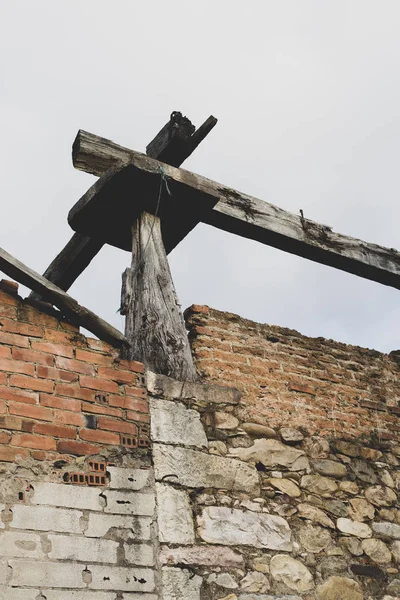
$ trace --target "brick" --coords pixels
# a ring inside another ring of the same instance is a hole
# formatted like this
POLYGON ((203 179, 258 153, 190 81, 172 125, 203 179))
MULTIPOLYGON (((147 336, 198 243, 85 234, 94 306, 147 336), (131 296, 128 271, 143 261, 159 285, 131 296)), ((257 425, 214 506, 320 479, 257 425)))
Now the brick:
POLYGON ((11 349, 6 346, 0 346, 0 359, 10 359, 11 357, 11 349))
POLYGON ((111 540, 99 539, 94 539, 70 535, 66 536, 60 535, 49 535, 48 538, 51 544, 51 550, 48 557, 52 560, 65 560, 80 561, 86 563, 91 562, 95 562, 111 564, 117 562, 117 551, 119 543, 111 540))
POLYGON ((38 324, 49 327, 56 328, 58 327, 58 321, 55 317, 48 314, 44 312, 39 308, 37 308, 26 304, 19 307, 19 319, 22 321, 26 321, 33 324, 38 325, 38 324))
POLYGON ((125 391, 126 395, 128 395, 136 397, 146 397, 147 393, 146 389, 144 387, 142 388, 133 387, 125 386, 125 391))
POLYGON ((29 448, 47 450, 56 450, 56 444, 55 440, 47 437, 25 433, 21 433, 19 434, 15 434, 12 436, 11 443, 12 446, 28 447, 29 448))
POLYGON ((44 423, 38 423, 34 425, 34 433, 51 436, 52 437, 72 439, 76 439, 76 430, 75 428, 63 426, 44 423))
POLYGON ((131 360, 119 360, 118 362, 119 368, 129 371, 133 371, 137 373, 141 373, 141 374, 145 372, 145 368, 143 363, 137 361, 131 360))
POLYGON ((17 317, 17 308, 13 306, 0 304, 0 318, 5 317, 11 319, 16 319, 17 317))
POLYGON ((47 421, 53 421, 53 414, 51 410, 47 408, 21 403, 17 403, 9 402, 9 413, 12 415, 16 415, 29 418, 47 421))
POLYGON ((0 400, 0 414, 5 414, 7 409, 6 403, 2 400, 0 400))
POLYGON ((19 448, 4 447, 0 447, 0 461, 11 462, 15 462, 19 459, 25 458, 30 454, 27 450, 19 448))
POLYGON ((106 355, 95 352, 80 349, 76 349, 76 359, 80 361, 88 362, 92 365, 97 365, 110 366, 113 362, 113 357, 109 355, 106 355))
POLYGON ((84 417, 81 413, 70 411, 58 410, 56 409, 53 411, 54 415, 54 421, 56 424, 69 425, 80 427, 84 425, 84 417))
POLYGON ((0 304, 8 304, 14 306, 18 306, 20 301, 17 296, 18 290, 18 284, 12 281, 3 279, 0 282, 0 304))
POLYGON ((131 398, 124 396, 109 396, 108 400, 110 405, 139 412, 148 413, 149 409, 148 401, 136 398, 131 398))
POLYGON ((7 416, 0 416, 0 428, 3 429, 14 430, 18 430, 16 431, 22 430, 22 419, 18 417, 12 416, 7 416))
POLYGON ((54 383, 51 381, 31 377, 24 375, 10 375, 10 385, 13 386, 30 390, 46 392, 52 392, 54 388, 54 383))
POLYGON ((42 559, 46 558, 41 546, 41 540, 39 535, 33 533, 6 531, 0 533, 0 546, 2 549, 2 556, 8 557, 25 558, 42 559))
POLYGON ((15 334, 24 335, 30 337, 43 337, 43 328, 39 326, 25 323, 5 318, 1 320, 1 327, 2 331, 15 334))
POLYGON ((82 375, 80 379, 81 386, 95 390, 108 392, 113 393, 118 393, 118 386, 116 382, 110 381, 104 379, 91 377, 82 375))
POLYGON ((114 369, 109 367, 104 367, 100 366, 98 369, 98 373, 99 377, 101 377, 105 379, 109 379, 118 383, 129 383, 134 384, 137 380, 137 374, 131 372, 118 369, 114 369))
POLYGON ((38 365, 36 371, 37 369, 37 376, 41 378, 49 379, 67 382, 72 382, 78 380, 78 375, 74 373, 68 372, 70 371, 65 371, 51 367, 44 366, 38 365))
POLYGON ((86 441, 90 441, 102 444, 120 445, 120 437, 118 434, 112 433, 108 431, 103 431, 88 429, 81 429, 79 433, 80 438, 86 441))
POLYGON ((0 358, 0 370, 9 372, 14 373, 20 373, 28 375, 33 375, 35 370, 34 365, 27 363, 15 360, 3 358, 0 358))
POLYGON ((7 379, 8 377, 6 373, 0 373, 0 385, 6 385, 7 383, 7 379))
POLYGON ((12 355, 14 359, 38 364, 48 366, 53 366, 54 362, 54 358, 52 355, 27 349, 17 348, 12 348, 12 355))
POLYGON ((88 455, 93 455, 99 453, 99 447, 97 446, 82 442, 76 441, 72 441, 60 440, 57 444, 57 448, 58 452, 65 454, 70 454, 79 456, 88 455))
POLYGON ((25 348, 29 348, 29 338, 25 336, 8 333, 0 331, 0 343, 8 345, 21 347, 25 348))
POLYGON ((126 416, 127 420, 137 421, 145 423, 150 423, 150 416, 147 414, 134 412, 132 411, 127 411, 126 416))
POLYGON ((38 482, 34 484, 34 493, 31 500, 34 505, 45 505, 66 508, 102 511, 102 504, 100 494, 102 490, 88 487, 79 487, 66 484, 62 484, 42 482, 38 482))
POLYGON ((84 337, 78 334, 75 334, 69 331, 55 330, 56 329, 45 328, 44 337, 46 341, 51 342, 58 344, 64 345, 64 346, 81 344, 84 337))
POLYGON ((0 386, 0 398, 6 401, 10 401, 19 402, 30 404, 37 404, 39 396, 37 393, 30 392, 23 390, 13 389, 8 387, 4 387, 0 386))
POLYGON ((40 394, 40 405, 52 408, 57 408, 69 411, 80 412, 81 408, 81 401, 71 398, 64 398, 56 396, 44 394, 40 394))
POLYGON ((103 341, 93 338, 88 337, 86 340, 87 342, 88 347, 94 350, 97 350, 105 353, 109 353, 113 349, 111 345, 103 341))
POLYGON ((78 534, 82 533, 81 519, 83 515, 82 511, 60 508, 55 508, 47 506, 38 506, 24 505, 16 504, 12 510, 12 520, 10 523, 10 528, 14 528, 27 530, 48 531, 54 531, 54 532, 78 534))
POLYGON ((8 433, 1 431, 0 432, 0 444, 6 444, 9 442, 10 436, 8 433))
POLYGON ((93 390, 82 388, 77 384, 66 384, 56 383, 55 392, 58 395, 63 396, 67 396, 91 402, 95 402, 95 393, 93 390))
POLYGON ((59 355, 56 359, 56 365, 58 368, 74 372, 91 376, 95 376, 96 374, 94 367, 90 364, 73 359, 69 359, 64 357, 59 357, 59 355))
POLYGON ((59 344, 47 342, 32 342, 32 349, 43 352, 49 353, 55 355, 63 356, 69 358, 73 358, 73 350, 72 346, 70 346, 59 344))
POLYGON ((137 434, 137 427, 133 424, 115 420, 104 417, 98 417, 98 429, 104 429, 115 432, 125 433, 129 433, 135 435, 137 434))
POLYGON ((82 412, 86 412, 111 416, 122 418, 123 414, 122 410, 118 408, 111 408, 107 406, 82 402, 82 412))
POLYGON ((11 579, 8 584, 13 587, 20 586, 41 587, 46 586, 73 589, 86 587, 82 577, 82 565, 70 563, 33 561, 25 560, 12 560, 8 561, 11 568, 11 579))

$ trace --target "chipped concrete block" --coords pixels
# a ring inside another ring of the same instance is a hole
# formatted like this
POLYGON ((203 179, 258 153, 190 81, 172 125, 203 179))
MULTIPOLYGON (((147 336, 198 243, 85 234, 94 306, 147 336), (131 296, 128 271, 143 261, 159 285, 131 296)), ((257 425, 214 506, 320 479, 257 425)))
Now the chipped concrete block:
POLYGON ((200 415, 196 410, 187 409, 184 405, 166 400, 158 400, 152 399, 150 403, 151 427, 151 437, 153 441, 174 444, 182 444, 186 446, 204 447, 208 448, 208 441, 202 424, 200 420, 200 415))
POLYGON ((177 400, 196 400, 200 402, 219 404, 231 404, 235 405, 240 402, 241 394, 238 390, 234 388, 186 381, 178 381, 163 375, 153 373, 149 371, 147 374, 147 388, 150 393, 157 396, 163 396, 168 399, 177 400))
POLYGON ((129 563, 133 565, 144 566, 154 566, 154 554, 152 545, 142 544, 124 544, 125 560, 129 563))
POLYGON ((104 537, 107 533, 113 529, 123 530, 128 530, 130 539, 137 540, 150 540, 152 519, 148 517, 129 516, 93 513, 90 512, 87 527, 85 532, 85 536, 90 537, 104 537))
POLYGON ((159 538, 161 542, 177 544, 193 544, 195 540, 194 527, 191 508, 188 493, 182 490, 179 490, 167 485, 156 483, 157 505, 158 509, 157 516, 159 532, 159 538))
POLYGON ((140 490, 145 487, 148 483, 151 472, 152 474, 152 469, 136 469, 112 467, 108 467, 107 471, 110 475, 110 489, 115 489, 140 490))
POLYGON ((110 589, 122 591, 149 592, 153 592, 155 587, 154 578, 154 573, 152 569, 146 568, 130 568, 101 565, 88 565, 92 580, 88 585, 89 589, 104 590, 110 589))
POLYGON ((221 546, 195 546, 171 548, 167 546, 163 546, 159 556, 161 564, 170 565, 196 565, 209 566, 213 567, 218 566, 228 568, 243 568, 244 564, 244 560, 242 555, 227 547, 221 546))
POLYGON ((197 516, 198 526, 198 533, 205 542, 226 545, 243 545, 275 550, 292 551, 290 528, 286 520, 279 516, 249 512, 222 507, 205 507, 201 515, 197 516))
POLYGON ((80 520, 83 515, 81 511, 39 506, 15 505, 12 509, 12 520, 9 527, 19 529, 43 531, 51 531, 65 533, 82 533, 82 528, 80 520))
POLYGON ((97 539, 92 539, 85 537, 57 535, 49 535, 48 538, 51 543, 51 550, 49 554, 49 559, 67 560, 88 562, 117 563, 117 550, 119 543, 111 540, 97 539))
POLYGON ((42 559, 46 558, 41 546, 41 540, 39 535, 25 532, 20 532, 7 531, 0 533, 0 555, 7 557, 23 558, 42 559))
POLYGON ((20 587, 26 586, 29 587, 44 587, 48 586, 52 587, 69 588, 85 588, 85 584, 82 577, 83 565, 63 563, 54 563, 37 561, 19 560, 10 560, 9 564, 11 568, 11 578, 9 582, 9 586, 20 587))
POLYGON ((248 493, 259 493, 259 478, 258 473, 254 466, 250 466, 238 460, 208 454, 194 450, 159 444, 153 444, 153 452, 156 480, 162 480, 168 476, 169 481, 192 488, 213 487, 230 490, 244 491, 248 493))
POLYGON ((70 508, 77 509, 84 509, 97 511, 101 511, 103 506, 100 496, 102 489, 52 483, 35 483, 34 487, 34 491, 32 495, 32 503, 36 504, 70 508))
POLYGON ((104 513, 137 515, 146 516, 152 516, 155 508, 155 497, 154 493, 146 493, 124 492, 113 490, 104 490, 103 495, 106 503, 104 509, 104 513))
POLYGON ((202 583, 202 578, 197 575, 193 575, 191 571, 185 569, 171 568, 166 567, 162 569, 162 581, 163 591, 162 596, 163 600, 200 600, 200 590, 202 583))

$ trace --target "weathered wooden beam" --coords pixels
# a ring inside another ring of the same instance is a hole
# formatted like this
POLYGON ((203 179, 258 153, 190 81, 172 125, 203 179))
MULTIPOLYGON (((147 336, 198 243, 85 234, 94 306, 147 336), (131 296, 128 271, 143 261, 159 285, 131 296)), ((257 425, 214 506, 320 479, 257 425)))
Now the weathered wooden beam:
MULTIPOLYGON (((205 210, 199 215, 200 220, 221 229, 303 257, 400 290, 400 252, 333 232, 331 228, 291 213, 259 199, 252 197, 190 172, 163 164, 142 154, 131 151, 129 164, 119 171, 127 176, 123 187, 125 191, 112 197, 102 191, 112 178, 107 175, 100 179, 70 211, 69 220, 71 227, 83 233, 104 236, 111 243, 130 250, 130 230, 124 223, 126 216, 144 210, 154 214, 154 204, 161 170, 167 178, 175 205, 181 210, 192 211, 196 203, 205 210), (140 198, 140 206, 135 205, 135 198, 140 198), (115 240, 117 231, 120 237, 115 240)), ((173 247, 187 234, 186 223, 178 218, 168 221, 168 203, 162 220, 163 238, 169 248, 173 247)))
POLYGON ((126 315, 125 334, 131 345, 124 350, 124 356, 129 359, 139 360, 155 372, 167 375, 181 381, 195 381, 197 376, 192 357, 184 321, 173 283, 163 242, 159 217, 143 212, 135 221, 132 227, 132 266, 124 274, 123 294, 121 299, 122 313, 126 315))
MULTIPOLYGON (((171 115, 170 120, 147 146, 146 153, 150 156, 178 167, 195 149, 217 123, 217 119, 211 116, 196 130, 187 117, 182 117, 181 113, 176 112, 171 115)), ((75 233, 67 244, 51 263, 43 275, 66 292, 104 245, 103 241, 75 233)), ((73 145, 73 162, 75 167, 96 175, 101 175, 111 167, 129 160, 130 151, 108 140, 80 130, 77 135, 73 145)), ((29 297, 40 299, 39 295, 32 292, 29 297)))
POLYGON ((61 310, 66 316, 70 317, 79 325, 84 327, 101 339, 117 347, 125 347, 128 343, 124 335, 112 326, 88 309, 82 306, 74 299, 62 290, 39 274, 25 265, 0 247, 0 270, 20 283, 33 290, 46 300, 61 310))

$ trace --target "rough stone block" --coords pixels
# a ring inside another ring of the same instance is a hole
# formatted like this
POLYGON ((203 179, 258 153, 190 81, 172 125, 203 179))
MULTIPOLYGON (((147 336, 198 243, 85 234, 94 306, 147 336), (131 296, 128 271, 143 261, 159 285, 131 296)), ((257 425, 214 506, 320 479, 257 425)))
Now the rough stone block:
POLYGON ((90 537, 104 537, 111 529, 125 530, 129 530, 129 538, 133 540, 150 540, 152 519, 148 517, 127 516, 90 513, 87 528, 85 532, 85 536, 90 537))
POLYGON ((177 544, 193 544, 195 539, 192 511, 189 499, 187 492, 173 488, 167 485, 156 483, 156 491, 157 497, 159 538, 161 542, 177 544))
POLYGON ((34 491, 32 499, 32 504, 48 505, 52 506, 102 511, 102 505, 100 495, 104 488, 99 489, 86 487, 80 487, 69 485, 50 483, 36 483, 34 486, 34 491))
POLYGON ((69 588, 81 588, 85 587, 82 575, 83 565, 63 563, 56 563, 22 560, 10 560, 9 563, 11 567, 11 578, 8 585, 17 587, 21 587, 25 586, 30 587, 44 587, 48 586, 52 587, 69 588))
POLYGON ((113 564, 117 562, 117 549, 119 545, 117 542, 111 540, 97 539, 92 539, 85 537, 57 535, 49 535, 48 538, 51 543, 51 552, 48 554, 50 559, 90 562, 97 562, 113 564))
POLYGON ((135 469, 112 467, 108 467, 107 470, 110 475, 110 488, 115 489, 140 490, 148 484, 149 478, 152 471, 151 469, 135 469))
POLYGON ((231 404, 235 405, 240 402, 241 394, 237 389, 229 387, 191 382, 186 381, 184 382, 175 380, 166 376, 148 372, 147 375, 147 386, 149 393, 159 396, 174 400, 195 400, 202 402, 220 404, 231 404))
POLYGON ((243 545, 274 550, 292 551, 290 528, 286 520, 279 516, 249 512, 222 507, 210 507, 203 508, 202 514, 197 519, 199 527, 198 532, 201 538, 208 543, 228 545, 243 545))
POLYGON ((106 505, 104 509, 104 513, 138 515, 149 516, 153 515, 155 507, 155 495, 151 493, 122 492, 114 490, 104 490, 103 495, 106 501, 106 505))
POLYGON ((31 533, 21 532, 6 531, 1 533, 0 534, 0 555, 4 557, 42 559, 46 558, 41 547, 41 540, 39 535, 31 533))
POLYGON ((163 600, 200 600, 200 590, 202 583, 202 578, 197 575, 193 575, 191 571, 185 569, 171 568, 166 567, 162 569, 162 578, 163 592, 162 596, 163 600))
POLYGON ((142 544, 124 544, 125 560, 129 563, 133 565, 144 566, 154 566, 154 554, 152 545, 142 544))
POLYGON ((223 489, 259 493, 259 479, 257 470, 252 466, 247 465, 237 460, 208 454, 194 450, 158 444, 154 444, 153 452, 156 480, 162 480, 168 476, 169 481, 185 486, 195 488, 210 488, 214 487, 223 489))
POLYGON ((200 415, 196 410, 187 409, 184 405, 165 400, 160 400, 152 399, 150 403, 151 429, 151 437, 153 441, 174 444, 182 444, 188 446, 203 447, 208 448, 208 443, 207 438, 202 424, 200 420, 200 415))
POLYGON ((170 565, 189 565, 216 566, 228 568, 243 568, 244 564, 244 560, 242 555, 227 547, 221 546, 196 546, 171 548, 167 546, 162 546, 160 554, 160 560, 161 564, 170 565))
POLYGON ((88 568, 91 573, 92 580, 89 584, 89 589, 104 590, 113 589, 111 590, 142 592, 150 592, 154 591, 154 573, 152 569, 146 568, 129 568, 99 565, 88 565, 88 568))
POLYGON ((51 531, 63 533, 82 533, 82 528, 80 520, 83 514, 81 511, 58 508, 37 506, 15 505, 12 509, 12 520, 10 524, 10 528, 15 528, 28 530, 47 531, 51 531))

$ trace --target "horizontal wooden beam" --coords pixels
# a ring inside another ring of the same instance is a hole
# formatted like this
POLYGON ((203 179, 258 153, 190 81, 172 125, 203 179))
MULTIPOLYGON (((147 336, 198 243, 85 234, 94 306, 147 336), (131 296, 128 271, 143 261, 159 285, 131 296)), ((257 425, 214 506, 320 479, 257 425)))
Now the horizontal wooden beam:
MULTIPOLYGON (((217 119, 211 116, 196 130, 189 120, 178 112, 174 112, 171 118, 145 149, 148 156, 159 159, 174 166, 180 166, 185 159, 191 154, 217 123, 217 119)), ((43 275, 47 279, 65 291, 69 289, 74 282, 98 253, 104 244, 101 240, 75 233, 67 244, 50 264, 43 275)), ((73 145, 73 162, 75 167, 96 175, 101 175, 112 166, 128 161, 131 151, 108 140, 80 130, 77 135, 73 145)), ((40 300, 40 296, 32 291, 30 297, 40 300)))
MULTIPOLYGON (((129 249, 129 232, 123 222, 127 215, 138 210, 134 199, 140 197, 146 211, 154 213, 154 200, 161 171, 166 175, 174 203, 188 212, 202 209, 201 220, 213 226, 285 251, 395 288, 400 289, 400 255, 398 251, 333 232, 331 228, 291 213, 259 199, 247 195, 193 173, 166 165, 137 152, 130 151, 126 173, 130 172, 124 192, 110 200, 98 193, 104 182, 100 179, 70 211, 69 220, 71 227, 85 233, 92 227, 92 232, 98 232, 99 236, 107 235, 107 219, 113 219, 114 232, 120 232, 122 238, 126 237, 128 241, 115 245, 129 249), (105 227, 100 231, 101 221, 105 227), (194 203, 199 205, 196 210, 194 203)), ((170 246, 176 245, 187 233, 185 222, 178 219, 166 221, 168 228, 163 232, 170 246)), ((104 179, 112 179, 111 172, 104 179)))
POLYGON ((59 309, 68 317, 72 318, 74 322, 84 327, 101 339, 117 347, 127 346, 128 343, 124 335, 112 326, 88 309, 82 306, 74 299, 62 290, 39 274, 25 265, 0 247, 0 270, 20 283, 33 290, 41 296, 46 301, 50 302, 59 309))

